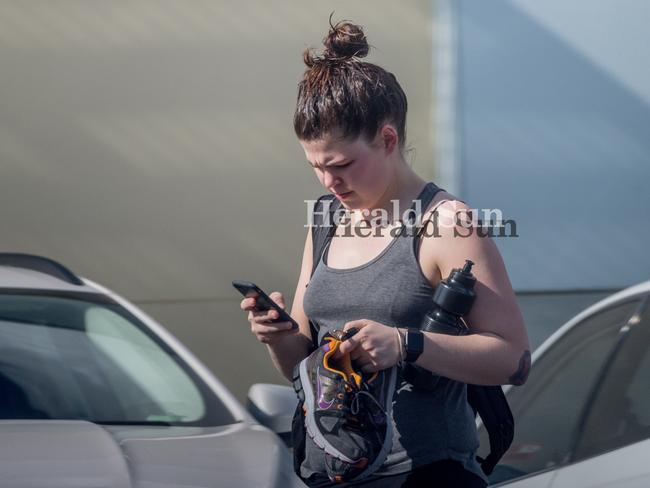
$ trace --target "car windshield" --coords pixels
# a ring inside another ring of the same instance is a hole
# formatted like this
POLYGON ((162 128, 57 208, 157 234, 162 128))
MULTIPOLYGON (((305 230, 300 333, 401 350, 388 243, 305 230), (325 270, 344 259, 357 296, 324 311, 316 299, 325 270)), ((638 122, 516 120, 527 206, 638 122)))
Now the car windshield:
POLYGON ((223 425, 235 422, 232 415, 219 399, 188 366, 164 343, 135 317, 118 304, 100 294, 5 293, 0 293, 0 419, 73 419, 105 424, 169 425, 198 426, 223 425))

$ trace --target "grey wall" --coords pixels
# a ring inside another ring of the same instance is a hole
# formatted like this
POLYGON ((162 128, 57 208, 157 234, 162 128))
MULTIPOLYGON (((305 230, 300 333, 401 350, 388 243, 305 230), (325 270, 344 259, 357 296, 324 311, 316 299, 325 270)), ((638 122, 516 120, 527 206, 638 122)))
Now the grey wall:
POLYGON ((50 256, 140 304, 180 337, 240 398, 254 381, 282 381, 271 366, 264 348, 251 336, 236 293, 229 284, 233 278, 254 280, 269 291, 280 290, 290 299, 297 279, 305 234, 306 206, 303 201, 323 193, 294 136, 291 121, 298 80, 303 71, 302 52, 308 46, 320 47, 330 12, 336 10, 335 19, 348 18, 365 26, 370 43, 377 47, 369 59, 396 73, 409 98, 408 140, 416 150, 414 166, 428 180, 433 176, 431 115, 431 4, 426 0, 398 4, 390 1, 280 2, 172 1, 38 1, 4 0, 0 8, 0 250, 28 252, 50 256))
POLYGON ((650 238, 650 192, 647 185, 650 178, 650 30, 650 3, 645 0, 545 0, 459 0, 455 5, 457 45, 457 134, 460 145, 460 192, 474 208, 502 208, 505 217, 517 220, 518 239, 496 239, 516 290, 618 289, 650 278, 650 259, 647 251, 650 238))

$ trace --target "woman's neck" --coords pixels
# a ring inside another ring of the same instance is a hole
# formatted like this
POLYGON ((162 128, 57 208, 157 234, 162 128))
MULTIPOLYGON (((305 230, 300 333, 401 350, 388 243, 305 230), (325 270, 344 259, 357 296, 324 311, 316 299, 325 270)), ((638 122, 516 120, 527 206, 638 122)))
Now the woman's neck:
MULTIPOLYGON (((422 190, 426 182, 404 163, 404 166, 401 171, 397 171, 394 177, 386 189, 371 207, 364 209, 370 212, 382 209, 386 212, 389 222, 394 223, 401 218, 405 211, 409 209, 422 190)), ((354 212, 355 216, 353 218, 356 220, 368 220, 362 216, 362 208, 354 212)))

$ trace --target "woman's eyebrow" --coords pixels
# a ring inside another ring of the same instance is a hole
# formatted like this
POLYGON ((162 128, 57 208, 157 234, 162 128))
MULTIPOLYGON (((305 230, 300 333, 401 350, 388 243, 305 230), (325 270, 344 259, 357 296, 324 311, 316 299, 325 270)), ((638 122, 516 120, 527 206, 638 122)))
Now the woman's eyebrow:
MULTIPOLYGON (((343 159, 335 160, 331 160, 327 162, 324 166, 326 167, 329 166, 333 166, 339 163, 340 163, 353 160, 351 159, 353 158, 341 158, 343 159)), ((307 163, 311 166, 315 168, 316 167, 321 167, 324 165, 315 165, 310 162, 312 161, 307 160, 307 163)))

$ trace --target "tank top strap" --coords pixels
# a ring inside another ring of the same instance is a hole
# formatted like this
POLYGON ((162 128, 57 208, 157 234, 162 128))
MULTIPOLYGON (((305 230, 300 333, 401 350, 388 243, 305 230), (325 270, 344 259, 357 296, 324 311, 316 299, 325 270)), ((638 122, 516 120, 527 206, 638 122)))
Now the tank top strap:
MULTIPOLYGON (((428 208, 437 193, 445 190, 432 182, 428 182, 418 198, 420 205, 419 212, 416 210, 409 214, 409 223, 412 224, 415 217, 421 217, 422 215, 428 208)), ((410 245, 417 261, 419 258, 419 252, 422 236, 417 232, 412 234, 411 239, 404 239, 404 246, 410 245)), ((447 200, 441 200, 435 204, 431 211, 434 211, 442 203, 447 200)), ((415 206, 415 202, 412 207, 413 208, 415 206)))
POLYGON ((439 187, 433 182, 428 182, 423 189, 420 194, 416 199, 416 201, 420 201, 419 213, 415 202, 410 206, 413 211, 409 213, 408 217, 409 223, 413 223, 414 218, 421 216, 421 213, 425 211, 435 196, 439 191, 445 191, 444 189, 439 187))

